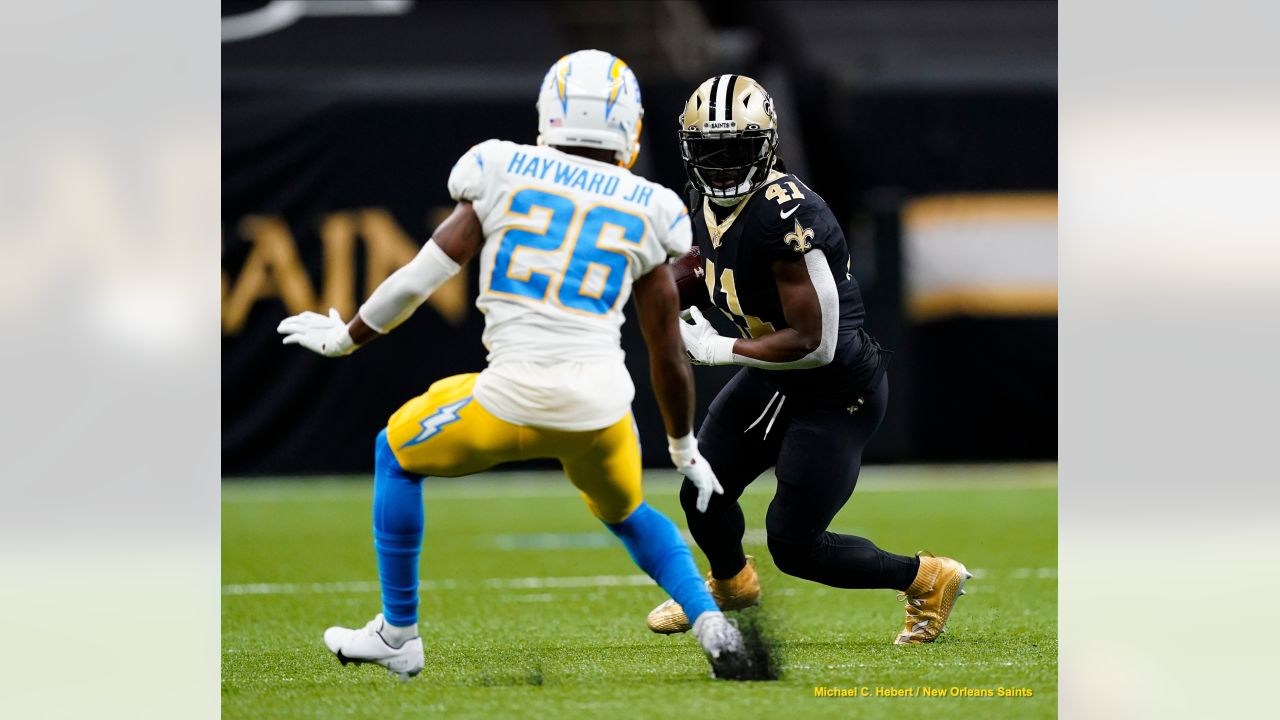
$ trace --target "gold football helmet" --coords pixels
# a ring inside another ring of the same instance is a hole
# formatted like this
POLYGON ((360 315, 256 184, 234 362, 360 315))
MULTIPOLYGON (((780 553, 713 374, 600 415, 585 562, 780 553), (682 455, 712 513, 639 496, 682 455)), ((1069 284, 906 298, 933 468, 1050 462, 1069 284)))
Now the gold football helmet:
POLYGON ((679 139, 685 168, 690 180, 704 195, 714 199, 732 199, 747 195, 766 182, 778 142, 777 122, 771 97, 755 79, 740 75, 719 75, 704 81, 689 98, 680 117, 679 139))

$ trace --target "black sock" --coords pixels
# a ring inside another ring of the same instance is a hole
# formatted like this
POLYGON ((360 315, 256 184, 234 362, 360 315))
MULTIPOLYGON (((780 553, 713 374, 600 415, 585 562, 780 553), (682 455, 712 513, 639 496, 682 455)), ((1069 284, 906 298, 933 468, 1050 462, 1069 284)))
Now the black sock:
POLYGON ((741 540, 745 529, 745 520, 740 505, 736 502, 729 504, 713 501, 705 513, 695 510, 696 490, 687 481, 680 495, 685 508, 689 529, 698 546, 708 559, 713 577, 719 579, 732 578, 740 572, 746 563, 746 559, 741 540), (692 490, 688 494, 685 489, 692 490))
POLYGON ((853 589, 883 588, 904 591, 913 583, 919 568, 919 558, 890 553, 880 549, 872 541, 861 537, 825 532, 808 542, 797 542, 769 536, 769 547, 775 563, 780 570, 794 576, 835 587, 853 589))

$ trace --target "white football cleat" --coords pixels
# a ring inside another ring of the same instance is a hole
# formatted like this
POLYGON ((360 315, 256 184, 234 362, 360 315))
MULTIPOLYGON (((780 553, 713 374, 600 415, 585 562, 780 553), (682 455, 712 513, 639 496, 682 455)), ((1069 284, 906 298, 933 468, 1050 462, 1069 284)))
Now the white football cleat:
POLYGON ((704 650, 712 667, 712 674, 714 678, 739 680, 748 678, 752 663, 739 630, 721 611, 703 613, 693 624, 692 631, 704 650))
POLYGON ((380 633, 385 624, 382 613, 378 615, 362 628, 354 629, 334 626, 327 629, 324 634, 325 645, 344 666, 350 663, 373 663, 387 668, 389 674, 406 680, 420 673, 424 666, 424 651, 421 638, 417 637, 407 640, 398 647, 391 646, 380 633))

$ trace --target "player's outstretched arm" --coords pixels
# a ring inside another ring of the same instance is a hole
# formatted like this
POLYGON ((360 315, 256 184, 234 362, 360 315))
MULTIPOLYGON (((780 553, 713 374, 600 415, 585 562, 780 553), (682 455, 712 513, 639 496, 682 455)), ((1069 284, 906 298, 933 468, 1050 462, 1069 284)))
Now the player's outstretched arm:
POLYGON ((834 278, 822 252, 812 251, 799 258, 773 262, 772 267, 774 278, 788 327, 756 338, 732 338, 721 336, 694 306, 688 311, 693 323, 680 323, 679 328, 695 362, 712 365, 733 364, 746 365, 768 369, 798 369, 824 366, 833 360, 838 335, 839 299, 834 278))
POLYGON ((678 470, 698 488, 697 508, 701 513, 707 508, 712 492, 723 494, 723 490, 706 460, 700 454, 692 431, 694 392, 693 376, 678 329, 679 302, 670 265, 663 263, 634 282, 633 291, 639 323, 649 351, 651 380, 667 432, 671 457, 678 470))
POLYGON ((408 318, 427 298, 478 252, 484 241, 482 226, 470 202, 459 202, 452 213, 436 230, 433 236, 414 259, 391 275, 373 292, 349 323, 344 323, 335 308, 330 310, 328 316, 308 311, 285 319, 276 329, 285 336, 283 344, 298 344, 316 353, 330 357, 346 355, 373 339, 388 332, 408 318))
POLYGON ((683 344, 674 320, 679 315, 678 300, 670 265, 663 263, 634 282, 633 291, 638 319, 649 353, 651 380, 668 435, 678 438, 692 433, 694 390, 692 370, 685 356, 683 344))

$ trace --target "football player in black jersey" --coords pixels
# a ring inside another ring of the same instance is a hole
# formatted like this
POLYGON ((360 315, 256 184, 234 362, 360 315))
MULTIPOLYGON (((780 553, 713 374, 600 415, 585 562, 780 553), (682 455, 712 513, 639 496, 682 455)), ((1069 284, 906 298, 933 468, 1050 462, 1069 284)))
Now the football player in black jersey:
MULTIPOLYGON (((744 515, 737 501, 746 486, 771 467, 776 467, 777 491, 765 518, 769 549, 777 568, 791 575, 839 588, 892 588, 906 601, 906 622, 895 644, 931 643, 942 630, 969 574, 961 562, 920 552, 915 558, 886 552, 867 539, 828 531, 829 524, 854 491, 864 448, 883 418, 888 398, 887 366, 890 354, 863 330, 864 309, 857 282, 852 277, 846 239, 826 203, 799 179, 780 170, 775 153, 779 138, 771 97, 756 81, 741 75, 719 75, 704 82, 689 99, 680 118, 680 146, 692 189, 691 219, 711 303, 733 322, 742 337, 722 337, 694 306, 680 329, 692 361, 700 364, 745 366, 717 395, 698 434, 699 446, 725 488, 704 513, 695 511, 696 489, 686 481, 681 496, 691 534, 710 561, 711 592, 724 611, 757 604, 761 589, 752 559, 743 552, 744 515)), ((670 599, 649 613, 649 628, 660 633, 684 632, 690 626, 680 606, 670 599)))

